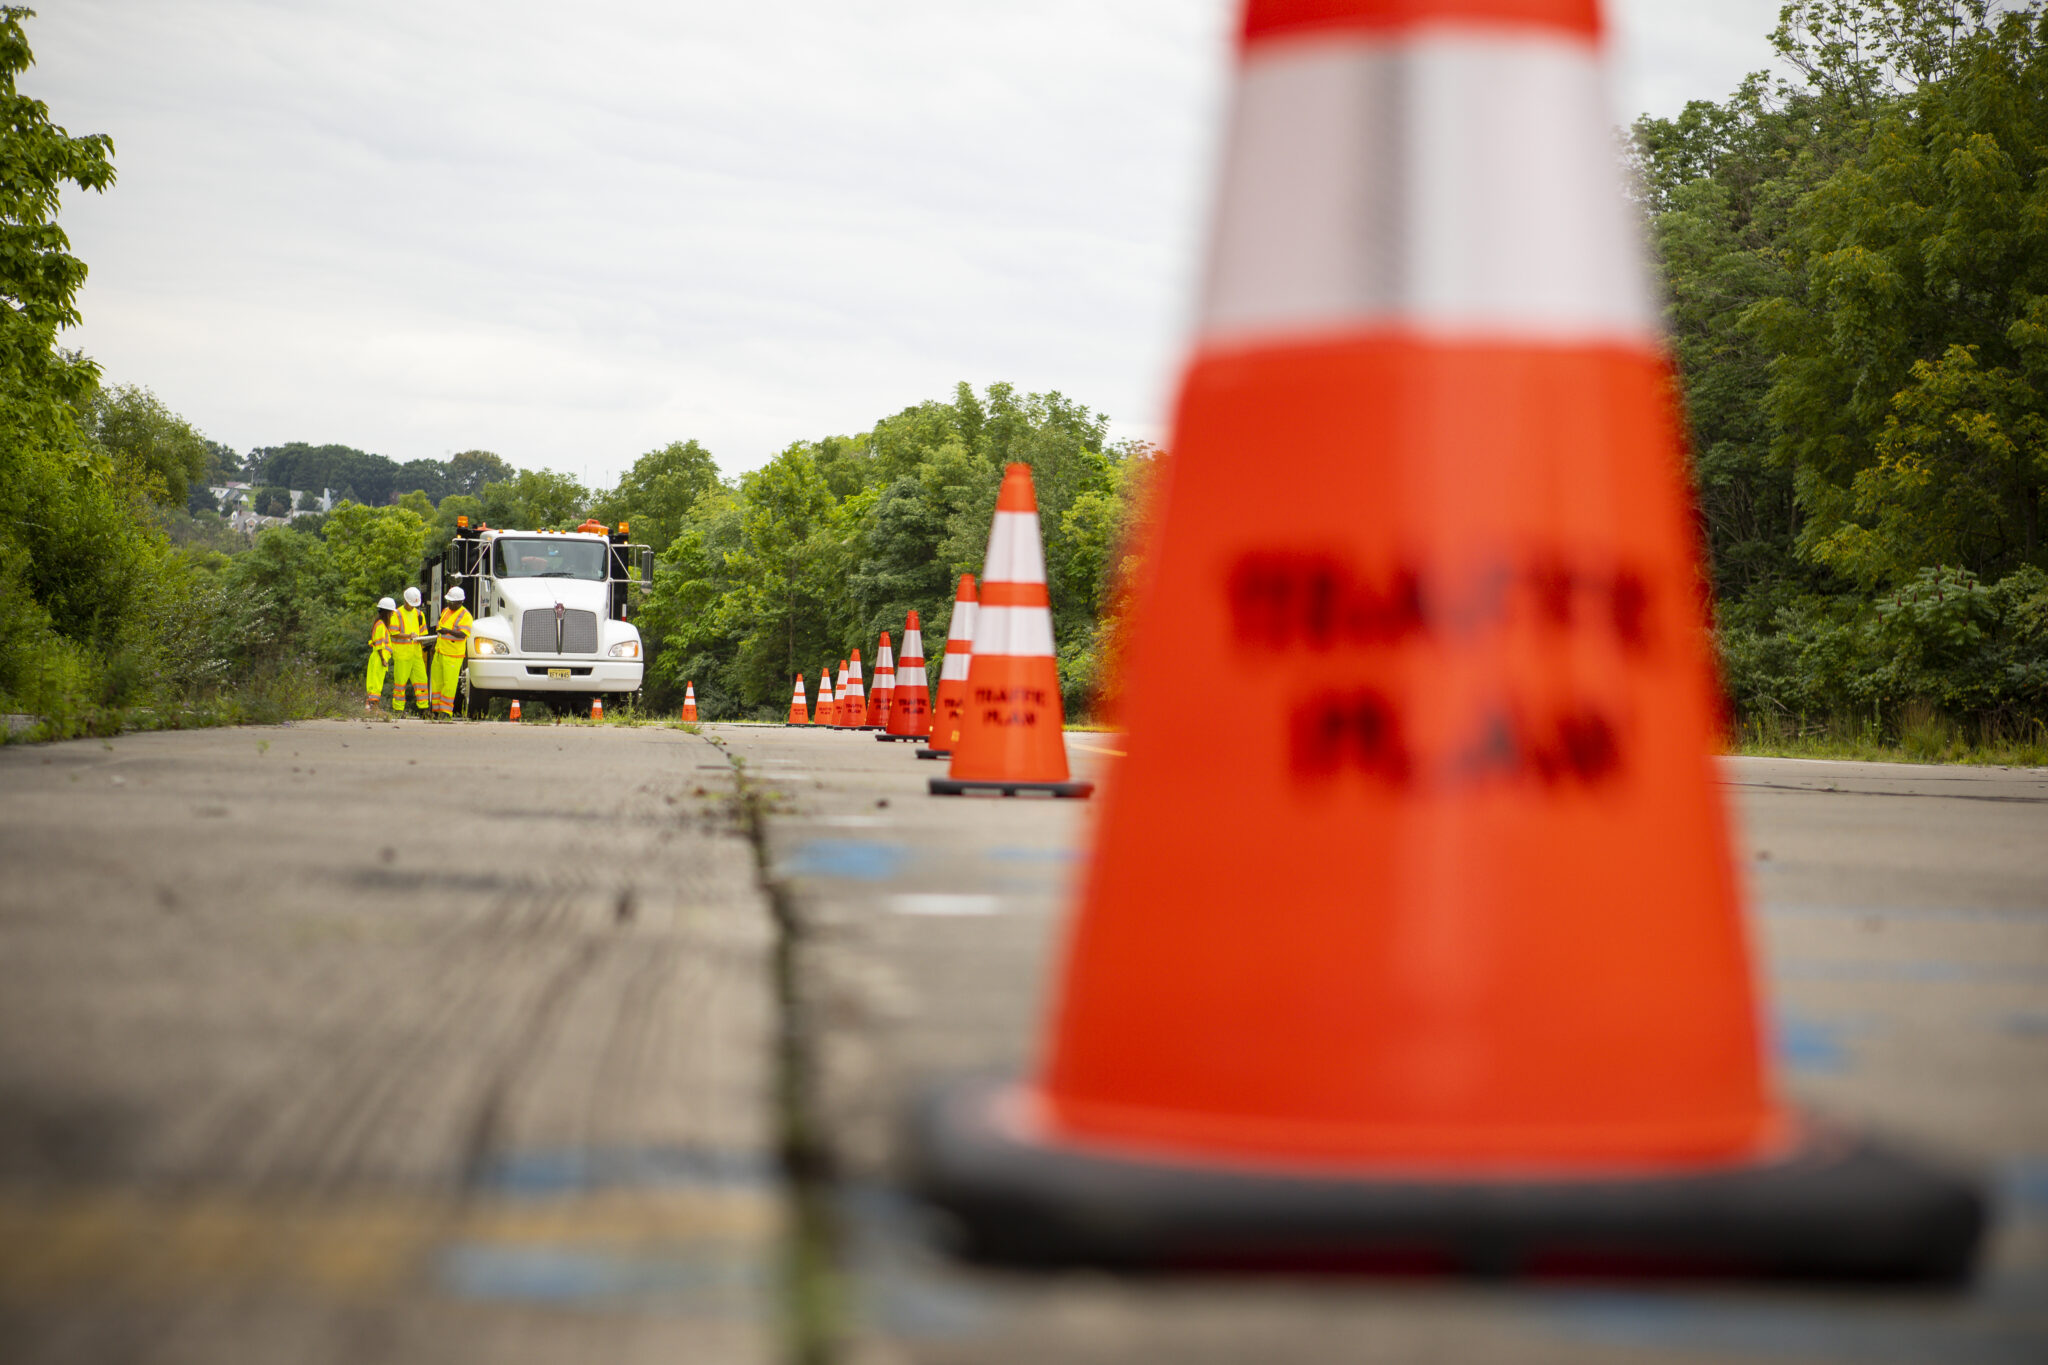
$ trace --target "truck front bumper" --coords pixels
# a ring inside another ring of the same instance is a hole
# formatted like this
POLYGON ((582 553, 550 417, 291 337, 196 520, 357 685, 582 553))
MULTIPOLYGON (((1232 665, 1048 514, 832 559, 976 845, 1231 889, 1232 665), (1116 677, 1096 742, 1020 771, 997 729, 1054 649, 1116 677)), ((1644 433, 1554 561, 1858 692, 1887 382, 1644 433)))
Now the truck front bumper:
POLYGON ((548 693, 633 692, 641 689, 645 667, 641 660, 574 658, 538 659, 496 656, 488 658, 474 657, 468 660, 470 686, 477 691, 516 693, 548 693), (565 671, 568 676, 552 678, 549 673, 565 671))

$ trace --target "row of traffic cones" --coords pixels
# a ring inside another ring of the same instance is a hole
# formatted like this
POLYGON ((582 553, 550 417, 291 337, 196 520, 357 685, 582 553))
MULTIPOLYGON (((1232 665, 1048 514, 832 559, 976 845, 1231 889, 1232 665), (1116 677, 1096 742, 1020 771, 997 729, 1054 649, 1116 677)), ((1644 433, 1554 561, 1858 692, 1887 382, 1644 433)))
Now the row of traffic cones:
POLYGON ((909 611, 904 625, 902 658, 897 660, 889 631, 880 633, 874 687, 865 688, 861 651, 840 662, 836 683, 830 669, 819 674, 816 712, 811 711, 803 674, 795 674, 786 724, 878 731, 879 741, 927 741, 916 753, 922 759, 954 758, 956 769, 933 783, 933 791, 1061 789, 1060 795, 1086 795, 1090 784, 1069 783, 1062 737, 1063 726, 1040 530, 1030 466, 1021 463, 1007 466, 986 556, 988 578, 981 596, 973 574, 959 576, 936 700, 931 695, 918 611, 909 611), (975 639, 985 620, 992 623, 997 643, 977 651, 975 639))
POLYGON ((880 635, 875 688, 863 697, 859 651, 842 665, 838 692, 822 674, 817 714, 807 718, 803 676, 796 675, 787 723, 879 730, 878 740, 927 740, 917 757, 951 760, 947 776, 929 779, 933 794, 1044 792, 1061 797, 1086 797, 1093 784, 1072 781, 1064 744, 1064 722, 1035 490, 1029 464, 1007 466, 989 539, 979 595, 973 574, 959 578, 935 709, 931 703, 917 611, 910 611, 904 627, 904 659, 895 661, 888 631, 880 635))

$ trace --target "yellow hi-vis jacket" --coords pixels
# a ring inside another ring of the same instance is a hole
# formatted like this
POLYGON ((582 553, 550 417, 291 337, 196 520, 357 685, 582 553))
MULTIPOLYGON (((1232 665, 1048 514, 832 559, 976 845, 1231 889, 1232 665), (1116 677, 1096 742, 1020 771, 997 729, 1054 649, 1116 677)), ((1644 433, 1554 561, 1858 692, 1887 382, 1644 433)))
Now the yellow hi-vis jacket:
POLYGON ((393 658, 418 660, 423 658, 421 647, 418 643, 409 642, 408 637, 427 634, 427 625, 424 611, 402 604, 394 614, 390 634, 393 638, 391 644, 393 658))
POLYGON ((474 617, 464 606, 451 605, 444 608, 437 627, 439 635, 436 641, 435 652, 438 656, 459 658, 465 656, 474 617), (455 632, 454 638, 444 632, 455 632))
POLYGON ((373 629, 368 642, 372 655, 388 664, 392 656, 392 649, 389 639, 390 632, 385 621, 379 619, 373 625, 373 629))

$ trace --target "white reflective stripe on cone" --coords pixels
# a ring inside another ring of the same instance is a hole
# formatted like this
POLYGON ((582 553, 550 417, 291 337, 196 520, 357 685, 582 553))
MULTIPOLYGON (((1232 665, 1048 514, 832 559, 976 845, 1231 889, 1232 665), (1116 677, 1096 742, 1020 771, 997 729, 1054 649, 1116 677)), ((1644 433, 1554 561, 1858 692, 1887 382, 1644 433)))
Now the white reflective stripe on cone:
POLYGON ((1050 613, 1046 607, 1000 607, 983 604, 977 623, 978 638, 974 653, 985 656, 1054 657, 1055 653, 1050 613))
POLYGON ((898 666, 896 674, 896 687, 907 688, 928 686, 928 673, 921 663, 914 667, 906 663, 898 666))
POLYGON ((947 646, 950 652, 953 646, 971 644, 978 610, 978 601, 956 602, 954 612, 948 627, 947 646))
POLYGON ((1559 35, 1433 30, 1402 37, 1340 35, 1260 43, 1245 54, 1231 117, 1200 325, 1204 344, 1242 345, 1263 338, 1391 328, 1450 338, 1654 342, 1659 332, 1635 218, 1625 201, 1600 56, 1592 43, 1559 35))
POLYGON ((1044 584, 1046 579, 1038 520, 1035 513, 998 511, 995 515, 982 575, 982 584, 1001 583, 1044 584))
POLYGON ((941 680, 955 680, 964 682, 967 678, 972 654, 966 650, 949 650, 942 660, 941 680))

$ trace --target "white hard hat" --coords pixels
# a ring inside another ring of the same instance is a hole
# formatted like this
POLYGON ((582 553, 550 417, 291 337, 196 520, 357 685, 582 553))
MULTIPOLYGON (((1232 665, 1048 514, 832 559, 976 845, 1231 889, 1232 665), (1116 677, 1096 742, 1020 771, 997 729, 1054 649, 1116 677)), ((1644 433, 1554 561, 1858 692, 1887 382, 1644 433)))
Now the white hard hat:
POLYGON ((444 600, 451 602, 461 602, 465 600, 465 593, 461 587, 455 586, 447 590, 444 600))
POLYGON ((408 586, 403 593, 406 604, 411 607, 418 607, 421 602, 421 594, 417 586, 408 586))
POLYGON ((379 610, 392 611, 398 609, 395 602, 391 597, 388 596, 380 598, 376 605, 379 610))

